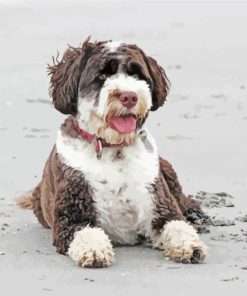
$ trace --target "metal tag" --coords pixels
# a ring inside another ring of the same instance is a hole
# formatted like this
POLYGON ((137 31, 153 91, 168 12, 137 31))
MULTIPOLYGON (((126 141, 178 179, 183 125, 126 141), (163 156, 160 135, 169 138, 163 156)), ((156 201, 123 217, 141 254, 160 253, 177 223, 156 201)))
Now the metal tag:
POLYGON ((143 143, 148 152, 153 153, 154 151, 153 147, 149 140, 147 138, 147 132, 144 130, 139 130, 141 131, 137 134, 140 136, 143 143))
POLYGON ((100 140, 101 139, 98 139, 94 134, 94 137, 92 141, 92 143, 94 147, 96 153, 97 159, 101 159, 102 153, 102 144, 100 140))

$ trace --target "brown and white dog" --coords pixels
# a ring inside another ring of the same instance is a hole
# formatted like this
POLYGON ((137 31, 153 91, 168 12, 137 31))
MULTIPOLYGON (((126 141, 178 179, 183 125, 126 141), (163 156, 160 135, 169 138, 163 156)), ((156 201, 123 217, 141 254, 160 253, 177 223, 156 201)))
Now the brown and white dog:
POLYGON ((207 249, 195 230, 205 217, 194 200, 184 195, 172 166, 165 160, 159 157, 155 142, 145 125, 149 110, 154 111, 163 105, 168 92, 169 82, 163 69, 153 58, 149 57, 137 46, 118 42, 107 41, 91 43, 88 38, 80 48, 68 48, 60 62, 56 61, 49 69, 51 76, 51 93, 55 108, 61 112, 69 115, 58 132, 56 143, 46 163, 42 180, 32 192, 19 200, 20 205, 32 208, 40 223, 45 227, 52 229, 53 243, 59 253, 66 254, 81 267, 109 267, 114 261, 113 244, 123 244, 134 245, 141 242, 148 242, 154 247, 164 250, 165 256, 178 262, 189 263, 202 263, 206 257, 207 249))

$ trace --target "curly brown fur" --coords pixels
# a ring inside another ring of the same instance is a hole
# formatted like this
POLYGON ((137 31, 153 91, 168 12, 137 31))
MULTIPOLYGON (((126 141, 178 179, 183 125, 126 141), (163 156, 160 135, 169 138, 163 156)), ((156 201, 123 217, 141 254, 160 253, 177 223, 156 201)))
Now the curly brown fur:
POLYGON ((92 189, 85 179, 81 172, 75 170, 63 164, 59 163, 59 169, 60 175, 58 178, 59 182, 58 183, 55 203, 53 231, 53 242, 56 247, 58 252, 64 254, 67 252, 70 242, 73 240, 74 232, 79 230, 86 226, 97 226, 96 213, 94 206, 92 189))
POLYGON ((58 61, 58 55, 55 60, 53 56, 53 65, 48 65, 48 74, 51 75, 50 86, 50 93, 53 99, 53 103, 56 109, 65 114, 76 114, 77 110, 77 103, 78 89, 80 77, 83 67, 84 67, 88 57, 93 49, 97 47, 102 45, 102 42, 94 43, 89 42, 90 38, 89 36, 83 43, 81 47, 76 48, 76 47, 69 46, 63 55, 61 61, 58 61))
POLYGON ((182 190, 182 186, 180 184, 178 180, 177 175, 172 166, 168 161, 160 157, 159 156, 160 164, 160 168, 161 172, 165 179, 168 185, 170 193, 172 194, 177 201, 179 205, 181 212, 184 213, 189 209, 191 208, 196 209, 200 208, 199 207, 195 200, 194 200, 189 196, 185 196, 182 190))
POLYGON ((171 193, 175 198, 176 199, 181 211, 188 221, 194 224, 194 225, 198 224, 208 223, 209 219, 208 215, 203 212, 196 201, 193 199, 191 195, 186 196, 183 192, 182 187, 179 182, 178 179, 177 175, 172 166, 168 161, 160 157, 159 159, 160 161, 160 168, 163 175, 168 185, 169 189, 171 193))
POLYGON ((96 213, 94 209, 92 196, 93 194, 91 187, 89 186, 81 172, 75 170, 62 164, 54 147, 49 157, 45 167, 42 180, 35 189, 32 195, 32 207, 35 215, 43 227, 52 229, 53 239, 53 243, 56 247, 59 253, 66 254, 70 243, 74 236, 74 232, 82 228, 87 225, 96 226, 96 213))
POLYGON ((168 184, 165 179, 162 173, 162 171, 161 170, 158 177, 156 180, 155 184, 153 184, 153 188, 155 203, 154 215, 155 217, 152 222, 152 226, 153 228, 156 232, 160 232, 163 228, 164 225, 168 222, 172 220, 183 220, 185 221, 186 219, 180 209, 180 201, 176 200, 176 199, 171 193, 169 189, 168 184))

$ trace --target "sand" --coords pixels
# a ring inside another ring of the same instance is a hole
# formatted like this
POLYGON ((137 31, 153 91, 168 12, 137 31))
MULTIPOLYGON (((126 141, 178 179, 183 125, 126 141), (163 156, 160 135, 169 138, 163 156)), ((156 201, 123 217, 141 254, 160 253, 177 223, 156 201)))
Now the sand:
POLYGON ((180 295, 236 294, 243 295, 247 287, 247 208, 246 204, 247 180, 247 41, 246 37, 247 19, 247 3, 229 2, 205 2, 105 1, 6 1, 0 1, 0 33, 1 47, 0 70, 0 285, 0 295, 87 295, 129 295, 140 293, 146 295, 180 295), (45 161, 55 141, 57 129, 64 117, 52 108, 48 92, 49 81, 46 71, 46 65, 57 51, 63 52, 68 44, 76 46, 90 34, 97 40, 113 39, 139 44, 146 52, 156 58, 165 69, 172 85, 168 100, 164 107, 149 116, 148 127, 156 138, 160 153, 174 165, 186 193, 196 195, 200 190, 210 194, 224 192, 233 196, 225 203, 219 202, 214 207, 215 199, 204 208, 214 221, 201 236, 208 246, 210 255, 206 263, 201 265, 184 265, 165 260, 160 251, 139 247, 122 247, 116 249, 116 263, 110 268, 102 270, 79 269, 69 258, 56 254, 51 241, 51 233, 40 226, 30 211, 24 211, 16 207, 14 198, 34 186, 40 178, 45 161))

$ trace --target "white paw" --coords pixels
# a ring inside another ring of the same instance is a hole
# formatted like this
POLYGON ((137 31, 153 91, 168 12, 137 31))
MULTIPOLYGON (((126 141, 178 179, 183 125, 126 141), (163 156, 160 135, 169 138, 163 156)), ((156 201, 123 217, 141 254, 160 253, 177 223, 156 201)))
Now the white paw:
POLYGON ((207 248, 205 244, 201 241, 196 231, 192 226, 187 223, 183 221, 171 221, 165 225, 164 229, 159 238, 154 242, 154 246, 164 250, 164 255, 170 259, 177 262, 188 263, 202 263, 206 259, 207 255, 207 248))
POLYGON ((97 268, 102 267, 107 267, 111 265, 114 261, 114 254, 113 250, 112 245, 108 237, 101 228, 93 228, 87 227, 75 233, 74 239, 73 239, 68 250, 68 254, 79 266, 84 267, 93 267, 97 268))

